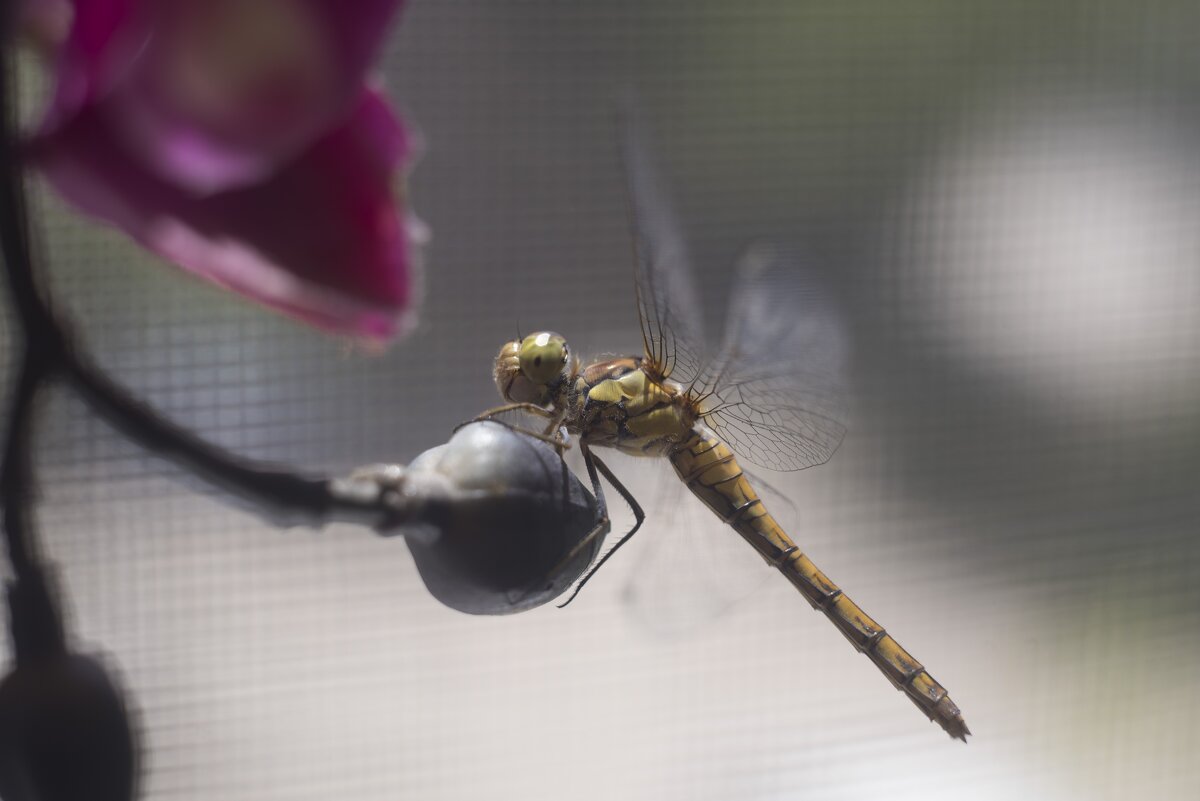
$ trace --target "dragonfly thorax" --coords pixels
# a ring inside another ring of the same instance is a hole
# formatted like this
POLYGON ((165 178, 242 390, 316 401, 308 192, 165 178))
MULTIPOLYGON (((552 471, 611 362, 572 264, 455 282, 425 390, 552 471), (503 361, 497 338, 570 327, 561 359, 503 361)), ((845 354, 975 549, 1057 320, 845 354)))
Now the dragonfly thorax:
POLYGON ((631 455, 644 456, 663 456, 689 437, 698 418, 696 410, 682 387, 654 377, 644 369, 642 357, 630 356, 613 358, 591 364, 577 374, 571 395, 572 405, 567 421, 568 427, 589 444, 615 448, 631 455))

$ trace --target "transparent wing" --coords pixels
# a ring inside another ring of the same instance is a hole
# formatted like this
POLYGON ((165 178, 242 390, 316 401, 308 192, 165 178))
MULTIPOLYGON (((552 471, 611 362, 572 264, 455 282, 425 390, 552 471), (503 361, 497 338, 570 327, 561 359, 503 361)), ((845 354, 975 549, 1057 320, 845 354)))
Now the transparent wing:
POLYGON ((701 309, 691 274, 691 269, 682 229, 660 173, 652 157, 647 135, 635 111, 627 107, 622 112, 621 127, 622 151, 635 252, 635 280, 637 303, 648 366, 661 377, 667 377, 686 385, 696 380, 707 360, 701 324, 701 309))
POLYGON ((641 485, 647 487, 645 532, 641 532, 628 577, 621 590, 622 603, 639 628, 656 638, 677 639, 702 630, 770 582, 775 573, 742 538, 689 493, 677 476, 659 460, 643 460, 655 463, 631 472, 636 478, 644 468, 661 468, 641 485))
MULTIPOLYGON (((728 525, 717 517, 686 490, 672 470, 654 470, 659 460, 631 459, 620 475, 647 489, 645 503, 647 519, 623 588, 621 601, 639 627, 656 638, 676 640, 704 630, 713 620, 735 611, 742 602, 763 592, 764 587, 786 594, 791 591, 775 570, 728 525)), ((806 484, 785 479, 781 486, 773 486, 748 471, 748 476, 772 513, 788 530, 795 530, 801 518, 793 497, 804 497, 806 484)), ((619 530, 619 521, 614 521, 614 530, 619 530)))
MULTIPOLYGON (((620 592, 623 610, 640 631, 656 639, 677 640, 699 631, 771 582, 777 574, 741 537, 690 493, 664 460, 640 458, 605 450, 603 459, 644 508, 647 517, 638 533, 580 594, 620 592)), ((609 552, 620 537, 633 523, 633 515, 617 493, 604 483, 613 532, 598 559, 609 552)), ((785 498, 776 497, 767 492, 772 512, 786 520, 796 507, 785 498)), ((582 460, 570 451, 565 456, 572 469, 583 470, 582 460)))
POLYGON ((840 444, 845 434, 844 386, 848 346, 842 322, 830 295, 811 272, 806 271, 799 254, 774 246, 752 247, 738 265, 724 343, 713 369, 712 386, 702 407, 706 422, 746 461, 773 470, 794 471, 826 462, 840 444))

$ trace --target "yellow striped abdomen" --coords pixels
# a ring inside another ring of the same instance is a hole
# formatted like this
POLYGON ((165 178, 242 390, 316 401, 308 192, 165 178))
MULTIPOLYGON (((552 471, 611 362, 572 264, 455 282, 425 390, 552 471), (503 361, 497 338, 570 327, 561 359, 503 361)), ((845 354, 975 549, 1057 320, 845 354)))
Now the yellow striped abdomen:
POLYGON ((779 569, 815 609, 822 611, 859 651, 865 653, 897 688, 903 690, 928 717, 938 723, 952 736, 964 740, 969 732, 960 711, 940 684, 876 622, 867 615, 806 557, 770 514, 739 466, 733 452, 707 427, 697 424, 689 438, 671 450, 669 457, 676 471, 689 487, 711 510, 728 523, 768 561, 779 569))

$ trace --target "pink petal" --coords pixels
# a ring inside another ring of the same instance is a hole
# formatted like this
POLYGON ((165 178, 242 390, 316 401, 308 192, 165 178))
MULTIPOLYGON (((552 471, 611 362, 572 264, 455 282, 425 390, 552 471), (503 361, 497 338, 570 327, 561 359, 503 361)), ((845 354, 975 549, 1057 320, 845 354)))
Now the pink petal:
POLYGON ((406 218, 393 193, 397 173, 409 155, 405 131, 379 93, 363 91, 349 118, 260 184, 199 198, 154 174, 129 152, 104 103, 84 108, 73 120, 33 143, 32 156, 58 190, 83 210, 123 229, 142 244, 196 274, 314 324, 337 331, 375 338, 392 337, 407 326, 414 301, 415 256, 419 238, 413 217, 406 218))
MULTIPOLYGON (((42 128, 52 127, 69 118, 85 104, 105 93, 116 78, 127 70, 129 63, 144 43, 147 33, 143 26, 133 24, 137 18, 137 0, 73 0, 68 34, 62 42, 43 41, 48 48, 58 44, 58 52, 50 54, 57 60, 54 92, 42 128)), ((35 1, 60 14, 63 3, 50 0, 35 1)))
POLYGON ((110 0, 76 0, 76 17, 70 38, 61 51, 56 92, 43 131, 65 124, 87 103, 105 102, 114 134, 126 140, 125 148, 161 176, 202 195, 259 182, 350 112, 401 0, 110 0))

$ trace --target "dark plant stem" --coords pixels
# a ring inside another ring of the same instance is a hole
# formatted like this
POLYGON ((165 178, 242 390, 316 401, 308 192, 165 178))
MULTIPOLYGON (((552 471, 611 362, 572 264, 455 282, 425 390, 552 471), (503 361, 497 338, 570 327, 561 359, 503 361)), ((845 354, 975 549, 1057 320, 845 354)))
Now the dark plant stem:
POLYGON ((45 366, 26 354, 23 358, 11 408, 8 431, 0 477, 0 501, 3 505, 3 521, 9 556, 14 572, 19 579, 33 575, 36 563, 35 540, 31 533, 30 506, 32 487, 30 457, 34 405, 38 391, 45 378, 45 366))
POLYGON ((63 351, 62 375, 92 409, 117 430, 146 449, 179 465, 197 477, 236 500, 274 525, 319 527, 334 520, 382 527, 396 515, 396 510, 383 495, 355 495, 340 491, 338 482, 305 477, 294 472, 255 464, 204 441, 193 433, 165 419, 94 366, 75 347, 69 346, 63 351))
MULTIPOLYGON (((26 202, 17 154, 13 71, 10 66, 11 53, 5 47, 3 73, 0 77, 0 109, 4 113, 0 135, 0 236, 8 283, 24 337, 17 383, 14 388, 0 474, 0 501, 3 505, 4 529, 10 560, 18 579, 31 576, 35 570, 35 554, 29 513, 32 482, 30 450, 35 399, 41 386, 53 367, 56 335, 48 310, 37 291, 31 266, 26 202)), ((5 3, 0 24, 0 43, 9 43, 16 3, 5 3)))

